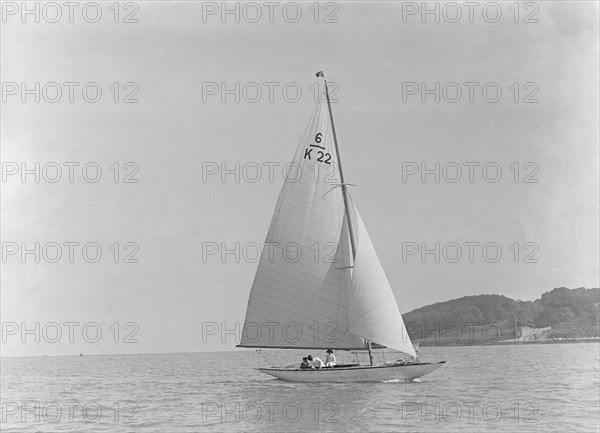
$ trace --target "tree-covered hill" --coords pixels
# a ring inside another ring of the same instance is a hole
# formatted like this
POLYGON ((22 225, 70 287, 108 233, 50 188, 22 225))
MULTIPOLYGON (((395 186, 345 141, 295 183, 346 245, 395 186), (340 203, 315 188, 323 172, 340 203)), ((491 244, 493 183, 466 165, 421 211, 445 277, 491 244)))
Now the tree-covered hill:
POLYGON ((419 308, 403 315, 410 336, 413 342, 420 341, 422 345, 472 344, 492 343, 511 339, 520 340, 596 337, 600 336, 600 289, 596 288, 588 289, 584 288, 570 289, 563 287, 542 294, 541 298, 534 301, 515 300, 501 295, 488 295, 468 296, 419 308))

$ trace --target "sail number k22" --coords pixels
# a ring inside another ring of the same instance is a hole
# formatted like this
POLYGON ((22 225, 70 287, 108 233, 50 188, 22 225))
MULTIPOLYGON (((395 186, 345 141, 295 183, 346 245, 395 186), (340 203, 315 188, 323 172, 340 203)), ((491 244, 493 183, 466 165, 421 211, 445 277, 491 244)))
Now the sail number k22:
POLYGON ((323 146, 319 145, 322 141, 322 133, 317 133, 315 137, 315 142, 318 144, 311 144, 305 151, 303 159, 307 159, 312 160, 312 151, 316 148, 323 150, 316 150, 316 162, 323 162, 327 164, 331 164, 331 154, 323 151, 327 149, 323 146))

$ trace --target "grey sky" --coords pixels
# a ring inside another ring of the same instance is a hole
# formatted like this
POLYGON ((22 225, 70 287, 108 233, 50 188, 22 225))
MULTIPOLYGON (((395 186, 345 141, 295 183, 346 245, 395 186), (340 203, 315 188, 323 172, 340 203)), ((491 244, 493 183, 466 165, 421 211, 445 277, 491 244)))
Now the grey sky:
POLYGON ((11 254, 2 265, 2 322, 30 323, 99 322, 105 335, 97 344, 87 343, 77 334, 74 343, 20 343, 20 334, 9 337, 3 355, 227 350, 235 345, 232 336, 223 344, 217 336, 202 343, 202 322, 242 323, 256 264, 214 254, 203 261, 202 244, 210 241, 230 248, 264 240, 282 182, 280 169, 291 159, 314 106, 315 72, 321 69, 340 87, 333 108, 346 180, 357 185, 351 190, 403 312, 432 303, 472 294, 493 293, 530 300, 555 287, 598 286, 598 3, 538 3, 537 23, 521 22, 530 11, 521 9, 517 24, 509 3, 500 3, 503 15, 497 23, 488 23, 477 9, 471 24, 466 16, 456 24, 413 15, 402 17, 402 3, 337 3, 336 23, 321 22, 334 9, 321 6, 318 24, 309 3, 302 3, 302 19, 289 24, 276 9, 273 22, 222 22, 218 14, 203 17, 201 3, 138 2, 137 23, 115 23, 108 3, 102 3, 103 19, 92 25, 76 14, 73 23, 21 22, 21 15, 7 15, 1 25, 1 82, 80 83, 70 104, 65 93, 56 104, 5 94, 1 117, 2 162, 36 164, 80 162, 72 184, 64 177, 55 184, 11 175, 2 184, 2 243, 96 242, 102 246, 102 260, 89 264, 77 253, 72 264, 64 256, 57 264, 11 254), (503 258, 489 264, 478 249, 471 264, 465 255, 456 263, 417 255, 402 257, 407 242, 446 245, 453 242, 499 243, 503 258), (249 83, 277 82, 272 103, 265 92, 255 103, 203 93, 212 82, 243 87, 249 83), (456 103, 403 95, 403 82, 435 84, 459 83, 464 94, 456 103), (463 168, 463 177, 457 183, 409 175, 403 183, 403 163, 425 163, 429 168, 454 162, 463 168), (208 162, 232 168, 255 162, 263 167, 262 177, 254 183, 218 175, 202 177, 208 162), (98 104, 84 102, 80 90, 86 82, 98 82, 104 94, 98 104), (138 104, 113 103, 112 83, 120 83, 119 101, 133 90, 124 83, 136 82, 138 104), (103 170, 99 183, 82 180, 81 165, 95 161, 103 170), (503 93, 499 103, 486 102, 480 92, 486 83, 497 83, 503 93), (480 167, 491 162, 503 168, 497 183, 484 181, 480 167), (125 322, 138 323, 137 344, 122 344, 125 322), (293 82, 303 90, 296 103, 285 101, 280 89, 293 82), (122 183, 127 161, 139 165, 138 183, 122 183), (125 242, 138 244, 137 263, 123 263, 125 242), (269 181, 264 163, 277 163, 274 181, 269 181), (538 263, 524 263, 524 255, 537 248, 538 263), (120 343, 112 342, 114 321, 121 323, 120 343), (466 162, 480 163, 469 183, 466 162), (471 104, 465 82, 478 82, 471 104), (113 182, 114 162, 120 162, 120 182, 113 182), (522 181, 537 166, 536 184, 522 181), (119 264, 109 246, 120 242, 119 264), (519 242, 518 264, 510 246, 519 242), (522 102, 534 90, 537 103, 522 102), (518 183, 513 177, 515 161, 520 169, 518 183), (513 99, 515 81, 520 89, 517 103, 513 99))

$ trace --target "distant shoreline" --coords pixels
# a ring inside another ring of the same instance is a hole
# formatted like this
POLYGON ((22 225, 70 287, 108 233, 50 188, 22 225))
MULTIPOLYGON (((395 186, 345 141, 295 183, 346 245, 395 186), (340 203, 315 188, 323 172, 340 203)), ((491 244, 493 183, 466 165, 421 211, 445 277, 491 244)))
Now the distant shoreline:
POLYGON ((418 340, 414 342, 419 342, 421 348, 428 347, 453 347, 476 346, 514 345, 545 344, 559 344, 600 343, 600 337, 592 337, 588 338, 556 339, 524 341, 503 341, 487 342, 459 343, 446 343, 428 344, 418 340))
MULTIPOLYGON (((544 340, 525 342, 490 342, 459 344, 433 344, 431 345, 420 343, 420 348, 453 347, 487 346, 510 345, 549 344, 563 344, 600 343, 600 336, 591 338, 578 340, 544 340)), ((93 354, 83 355, 88 357, 109 356, 127 356, 150 355, 173 355, 177 354, 228 353, 236 353, 249 352, 252 350, 245 348, 234 348, 231 350, 209 351, 187 352, 150 352, 128 353, 115 353, 93 354)), ((0 359, 33 358, 54 357, 80 357, 80 354, 52 354, 50 355, 27 355, 5 356, 0 356, 0 359)), ((294 349, 272 349, 275 350, 296 350, 294 349)), ((357 351, 366 353, 366 349, 357 351)))

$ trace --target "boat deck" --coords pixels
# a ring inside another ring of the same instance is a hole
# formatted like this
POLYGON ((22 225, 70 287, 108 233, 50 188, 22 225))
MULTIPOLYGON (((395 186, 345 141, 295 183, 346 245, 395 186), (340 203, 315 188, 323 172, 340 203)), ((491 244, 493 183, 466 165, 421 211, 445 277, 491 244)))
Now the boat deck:
POLYGON ((342 364, 331 367, 325 367, 318 369, 313 369, 305 368, 307 369, 283 367, 264 367, 256 368, 256 370, 262 371, 266 370, 271 371, 290 371, 313 372, 323 372, 337 370, 351 370, 368 369, 381 368, 400 367, 419 366, 443 364, 447 361, 440 361, 442 362, 430 363, 421 363, 399 364, 392 363, 376 365, 362 365, 357 363, 353 364, 342 364))

